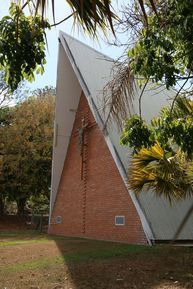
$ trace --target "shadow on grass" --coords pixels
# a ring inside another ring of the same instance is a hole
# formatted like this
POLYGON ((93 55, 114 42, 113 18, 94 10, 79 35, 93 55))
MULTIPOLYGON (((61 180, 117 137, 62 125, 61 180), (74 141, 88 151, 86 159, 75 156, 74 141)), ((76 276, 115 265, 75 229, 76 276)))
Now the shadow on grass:
MULTIPOLYGON (((25 232, 0 232, 0 240, 4 240, 4 246, 32 244, 43 242, 48 248, 47 255, 39 259, 33 260, 26 263, 8 265, 6 268, 2 268, 2 272, 11 274, 28 270, 46 270, 53 273, 60 281, 57 289, 76 289, 103 289, 146 288, 166 288, 167 286, 171 288, 193 288, 193 276, 192 272, 193 264, 193 252, 192 248, 162 246, 152 247, 122 244, 118 243, 99 241, 77 238, 54 236, 44 234, 40 234, 35 231, 29 231, 25 232), (53 257, 49 257, 49 249, 56 244, 60 254, 53 257)), ((34 248, 38 249, 38 245, 34 248)))
POLYGON ((163 286, 172 286, 172 288, 193 288, 193 276, 192 272, 193 260, 193 252, 192 248, 174 247, 166 245, 162 246, 152 247, 136 245, 132 245, 75 238, 60 239, 53 237, 61 253, 64 262, 67 266, 72 284, 68 284, 70 289, 73 283, 75 288, 80 289, 92 288, 95 289, 110 288, 114 289, 133 288, 166 288, 163 286), (72 253, 65 252, 68 246, 72 249, 72 253))

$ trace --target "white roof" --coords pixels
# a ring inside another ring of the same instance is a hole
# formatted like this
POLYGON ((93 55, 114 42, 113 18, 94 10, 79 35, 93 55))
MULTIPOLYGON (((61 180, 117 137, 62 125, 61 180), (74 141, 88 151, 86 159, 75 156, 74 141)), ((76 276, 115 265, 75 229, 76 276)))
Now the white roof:
MULTIPOLYGON (((52 194, 51 201, 51 209, 55 201, 64 163, 75 116, 74 111, 77 109, 82 89, 83 90, 95 119, 102 129, 105 117, 102 111, 103 88, 111 78, 114 63, 112 59, 93 49, 70 36, 60 31, 60 38, 58 65, 57 92, 55 130, 55 138, 57 138, 57 144, 54 148, 53 153, 52 194)), ((178 227, 191 204, 190 199, 176 203, 171 206, 169 202, 163 198, 156 198, 152 193, 142 193, 137 196, 130 191, 129 193, 141 219, 142 225, 148 240, 167 240, 172 239, 178 227)), ((129 160, 129 148, 119 145, 120 133, 115 123, 108 128, 108 132, 103 134, 110 151, 124 182, 127 182, 127 171, 129 160)), ((155 93, 147 89, 143 97, 142 108, 143 106, 143 117, 149 120, 159 112, 161 107, 166 104, 166 100, 171 93, 164 91, 164 97, 162 96, 163 92, 161 90, 155 93)), ((181 233, 179 238, 184 240, 193 239, 193 233, 192 226, 193 216, 189 220, 181 233)), ((134 104, 134 110, 138 112, 138 94, 134 104)))

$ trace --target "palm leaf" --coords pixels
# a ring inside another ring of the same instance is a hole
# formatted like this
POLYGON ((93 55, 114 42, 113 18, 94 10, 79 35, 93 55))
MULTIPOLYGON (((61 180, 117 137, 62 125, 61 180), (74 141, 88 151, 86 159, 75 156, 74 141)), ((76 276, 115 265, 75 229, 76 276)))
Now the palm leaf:
POLYGON ((67 4, 68 3, 72 9, 72 10, 77 12, 74 16, 76 22, 81 24, 84 30, 88 31, 91 34, 95 34, 97 26, 101 28, 104 32, 107 28, 109 24, 110 27, 114 34, 114 31, 112 22, 113 21, 111 20, 116 18, 115 14, 112 11, 111 4, 111 0, 83 0, 77 1, 71 0, 67 0, 67 4))
POLYGON ((167 157, 167 155, 161 147, 159 143, 157 143, 149 149, 141 149, 139 153, 133 156, 129 169, 128 173, 129 179, 129 188, 136 193, 139 193, 143 191, 151 191, 159 196, 163 195, 171 201, 173 199, 179 199, 184 198, 188 195, 193 193, 193 164, 186 162, 185 156, 182 152, 178 151, 175 155, 171 157, 167 157))
POLYGON ((123 127, 123 122, 128 116, 132 114, 133 110, 133 106, 134 94, 136 88, 135 83, 134 76, 130 67, 128 63, 117 63, 114 68, 114 74, 111 81, 105 86, 103 91, 104 97, 103 110, 106 117, 105 126, 111 121, 115 120, 119 127, 123 127))
POLYGON ((178 118, 182 117, 193 116, 193 102, 192 100, 188 98, 183 96, 180 96, 176 99, 173 111, 174 116, 178 118))
MULTIPOLYGON (((77 17, 74 19, 79 22, 83 27, 85 29, 91 33, 96 33, 96 27, 97 25, 104 30, 109 26, 110 26, 114 34, 113 22, 112 20, 117 17, 112 11, 111 4, 111 0, 66 0, 66 1, 71 7, 73 11, 77 11, 77 17)), ((49 2, 49 0, 22 0, 24 6, 31 3, 35 8, 35 13, 40 12, 43 18, 45 15, 46 7, 49 2)), ((145 8, 145 0, 137 0, 142 13, 146 24, 148 24, 148 15, 145 8)), ((152 9, 159 19, 156 5, 154 0, 148 0, 149 4, 152 9)), ((52 6, 53 18, 55 24, 55 4, 56 4, 55 0, 51 0, 52 6)), ((15 0, 20 4, 21 0, 15 0)), ((12 1, 14 0, 9 0, 12 1)))
MULTIPOLYGON (((95 35, 96 33, 97 26, 101 28, 104 32, 109 26, 114 34, 113 19, 117 19, 117 16, 113 13, 111 5, 111 0, 78 0, 80 1, 74 0, 65 0, 69 5, 74 13, 74 20, 83 27, 83 29, 89 32, 90 34, 95 35)), ((23 0, 23 8, 28 4, 35 6, 34 14, 40 13, 44 18, 45 16, 46 9, 50 1, 52 5, 52 10, 54 22, 55 24, 55 9, 56 1, 52 0, 23 0)), ((18 4, 21 0, 17 0, 18 4)))
POLYGON ((52 12, 53 16, 54 24, 56 23, 55 18, 55 4, 54 0, 52 0, 52 12))

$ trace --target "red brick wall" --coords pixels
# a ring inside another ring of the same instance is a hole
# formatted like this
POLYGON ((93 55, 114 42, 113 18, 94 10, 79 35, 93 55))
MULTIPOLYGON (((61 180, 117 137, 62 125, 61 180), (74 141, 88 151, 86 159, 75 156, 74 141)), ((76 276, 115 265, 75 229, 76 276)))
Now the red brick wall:
POLYGON ((58 193, 52 215, 49 233, 68 236, 81 236, 98 239, 119 241, 131 243, 147 243, 140 220, 135 208, 107 146, 102 133, 96 124, 87 103, 86 98, 82 94, 76 116, 66 159, 64 166, 58 193), (83 155, 81 157, 77 142, 78 136, 78 130, 82 125, 83 117, 88 125, 84 131, 84 138, 83 155), (115 226, 115 215, 125 215, 125 226, 115 226), (58 215, 62 216, 62 224, 56 224, 54 220, 58 215))

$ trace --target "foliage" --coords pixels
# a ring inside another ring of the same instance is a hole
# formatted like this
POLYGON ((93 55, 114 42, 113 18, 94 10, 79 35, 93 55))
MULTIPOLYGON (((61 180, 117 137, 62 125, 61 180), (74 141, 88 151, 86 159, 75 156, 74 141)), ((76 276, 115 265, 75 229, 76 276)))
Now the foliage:
MULTIPOLYGON (((10 124, 10 111, 11 111, 10 107, 6 106, 1 108, 0 109, 0 128, 4 126, 6 126, 10 124)), ((1 136, 2 138, 2 135, 1 136)))
POLYGON ((168 89, 176 84, 180 77, 184 77, 192 74, 193 70, 192 64, 193 58, 192 44, 193 40, 193 33, 192 35, 193 27, 193 4, 188 0, 182 1, 171 0, 167 1, 156 1, 156 8, 158 12, 158 15, 149 11, 147 16, 148 26, 144 26, 141 30, 138 39, 133 48, 129 50, 128 54, 131 60, 131 66, 135 74, 137 74, 151 79, 156 82, 160 81, 165 83, 168 89))
POLYGON ((120 139, 120 143, 123 145, 129 145, 133 148, 135 152, 139 151, 142 147, 147 147, 151 146, 154 142, 153 134, 151 130, 145 122, 145 121, 141 119, 138 115, 133 115, 132 117, 126 120, 125 125, 123 129, 122 134, 120 139))
MULTIPOLYGON (((72 14, 57 23, 56 24, 55 17, 55 9, 56 1, 52 0, 52 1, 27 0, 29 1, 24 1, 23 9, 28 6, 30 11, 34 11, 31 14, 36 16, 39 12, 44 20, 45 13, 48 5, 51 4, 52 6, 53 18, 54 22, 53 26, 57 25, 68 19, 68 18, 73 16, 75 23, 81 25, 84 30, 88 32, 92 35, 96 35, 97 31, 97 28, 101 28, 104 33, 109 26, 114 33, 114 30, 112 20, 116 17, 111 8, 111 0, 88 0, 84 1, 80 0, 79 1, 75 0, 66 0, 66 2, 70 7, 72 11, 72 14)), ((20 3, 20 0, 17 0, 17 3, 20 3)))
POLYGON ((123 55, 123 59, 119 65, 123 67, 127 66, 127 69, 123 70, 121 74, 115 75, 115 79, 109 83, 109 87, 112 92, 112 101, 115 97, 120 101, 112 102, 111 109, 112 117, 120 123, 127 112, 128 116, 128 104, 126 100, 128 98, 132 101, 130 95, 136 95, 139 90, 135 88, 139 86, 142 91, 139 101, 139 111, 141 111, 141 100, 145 87, 148 82, 154 82, 158 85, 164 85, 168 89, 172 88, 177 91, 173 101, 173 104, 178 94, 182 93, 188 97, 193 94, 193 86, 191 80, 193 77, 192 65, 193 57, 192 42, 193 44, 193 4, 190 0, 180 1, 174 0, 144 1, 138 1, 132 0, 123 10, 123 15, 118 27, 121 32, 127 32, 129 36, 128 41, 121 44, 127 52, 126 56, 123 55), (127 80, 126 84, 129 89, 125 89, 117 90, 114 84, 120 77, 127 80))
POLYGON ((37 195, 31 195, 27 201, 26 206, 28 209, 34 213, 38 213, 38 214, 42 212, 43 213, 49 213, 49 195, 41 194, 37 195))
POLYGON ((185 154, 179 150, 174 154, 169 153, 165 152, 158 142, 149 148, 142 148, 139 153, 133 156, 129 170, 129 188, 137 193, 143 190, 151 191, 158 195, 158 196, 163 195, 171 201, 173 199, 179 199, 184 198, 188 195, 193 194, 193 163, 187 160, 185 154))
MULTIPOLYGON (((3 165, 3 151, 4 147, 3 140, 2 142, 4 136, 4 132, 3 132, 5 127, 9 126, 11 121, 10 120, 10 108, 8 107, 0 107, 0 140, 1 138, 0 147, 0 190, 1 188, 2 183, 3 175, 2 177, 3 165)), ((4 214, 5 207, 5 203, 6 193, 5 191, 1 191, 0 196, 0 216, 4 214)))
POLYGON ((40 97, 44 97, 50 95, 54 95, 52 96, 56 95, 56 88, 55 88, 51 86, 46 86, 43 88, 38 88, 32 91, 32 95, 35 96, 40 97))
POLYGON ((95 35, 97 31, 97 28, 101 28, 104 33, 108 26, 108 24, 113 32, 114 32, 114 30, 112 20, 114 18, 116 18, 115 14, 112 12, 111 7, 111 0, 98 0, 92 1, 94 0, 81 1, 73 0, 69 1, 69 0, 67 2, 70 6, 72 10, 72 11, 76 12, 74 16, 75 21, 81 24, 82 28, 86 31, 88 31, 90 35, 95 35))
POLYGON ((177 98, 172 112, 168 107, 162 109, 160 116, 152 120, 151 125, 147 126, 145 121, 136 116, 133 117, 128 120, 122 134, 122 144, 133 146, 134 154, 131 159, 128 172, 129 178, 129 188, 135 192, 138 193, 144 190, 151 190, 157 195, 163 195, 170 200, 184 198, 193 193, 193 115, 193 101, 183 96, 177 98))
POLYGON ((23 80, 33 81, 35 77, 35 73, 44 73, 44 66, 46 62, 45 54, 46 44, 46 30, 63 22, 73 15, 74 21, 80 24, 83 29, 93 36, 96 35, 97 28, 101 28, 104 33, 109 26, 114 33, 112 20, 116 18, 115 14, 112 12, 110 0, 84 1, 66 1, 70 6, 72 10, 72 14, 57 23, 55 21, 55 5, 54 1, 50 1, 52 5, 54 24, 51 26, 45 18, 46 5, 47 1, 31 0, 19 1, 10 1, 9 15, 4 17, 0 21, 0 70, 4 70, 5 74, 4 79, 13 92, 17 88, 19 83, 23 80), (30 8, 28 13, 24 13, 26 7, 30 8))
POLYGON ((129 145, 133 148, 134 152, 138 152, 142 148, 150 148, 157 140, 165 150, 173 152, 180 148, 182 152, 186 153, 187 157, 191 159, 193 156, 193 100, 181 96, 176 99, 173 111, 168 107, 163 108, 161 111, 160 116, 152 119, 151 125, 147 125, 145 121, 136 115, 133 116, 127 120, 121 136, 121 144, 125 145, 129 145))
POLYGON ((45 29, 50 27, 47 21, 42 21, 42 18, 39 16, 31 17, 33 16, 25 16, 22 10, 19 6, 14 3, 12 3, 9 11, 11 16, 6 16, 1 19, 0 24, 0 69, 5 71, 5 80, 12 90, 16 89, 21 80, 26 79, 30 81, 34 80, 34 72, 39 73, 43 73, 44 69, 43 68, 46 62, 45 57, 45 40, 44 33, 45 29))
POLYGON ((121 141, 122 145, 130 145, 133 149, 134 155, 132 156, 129 168, 129 186, 133 191, 138 192, 145 190, 152 190, 157 194, 167 196, 170 200, 173 198, 183 198, 190 194, 193 194, 193 161, 192 163, 193 155, 193 101, 183 96, 177 98, 172 113, 170 108, 167 107, 162 109, 159 117, 152 119, 151 125, 147 125, 144 120, 137 116, 136 115, 127 120, 125 127, 122 134, 121 141))
POLYGON ((1 156, 2 160, 0 188, 1 193, 5 194, 9 200, 16 201, 18 206, 18 210, 22 212, 26 202, 32 195, 38 197, 42 194, 49 199, 49 193, 51 174, 52 145, 53 133, 53 123, 54 101, 53 95, 47 95, 43 97, 32 97, 26 100, 12 108, 9 108, 9 120, 6 125, 2 125, 0 129, 1 137, 1 156))
MULTIPOLYGON (((159 195, 163 195, 170 199, 175 198, 184 198, 188 195, 193 193, 192 187, 193 169, 193 103, 192 99, 193 89, 191 78, 193 78, 193 52, 192 48, 193 40, 193 3, 187 0, 183 1, 171 0, 163 0, 159 1, 139 1, 142 10, 139 9, 139 5, 132 5, 126 9, 124 26, 131 31, 133 43, 128 48, 128 55, 127 64, 134 81, 136 80, 142 90, 139 99, 139 116, 133 116, 127 121, 121 137, 122 144, 129 144, 133 149, 134 154, 131 158, 131 162, 129 168, 129 186, 133 191, 138 192, 145 190, 151 190, 159 195), (159 116, 153 119, 149 125, 141 118, 141 99, 145 90, 146 85, 149 81, 158 84, 164 84, 167 89, 173 89, 177 91, 171 103, 171 107, 167 107, 162 110, 159 116)), ((120 93, 120 101, 125 98, 120 93)))
POLYGON ((0 110, 7 107, 11 105, 13 105, 21 101, 25 98, 25 97, 28 92, 29 91, 25 90, 25 83, 21 81, 17 88, 13 93, 11 90, 11 89, 4 79, 4 75, 5 75, 3 71, 0 71, 0 110))

